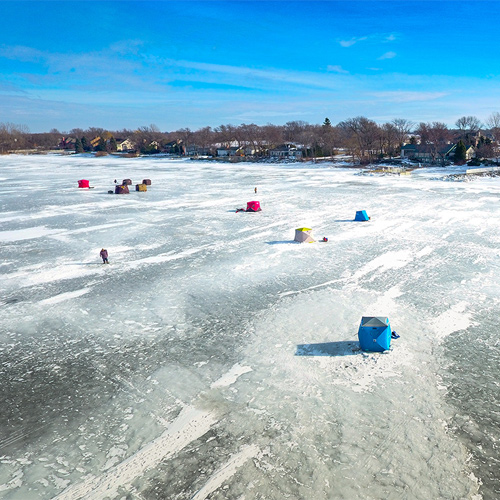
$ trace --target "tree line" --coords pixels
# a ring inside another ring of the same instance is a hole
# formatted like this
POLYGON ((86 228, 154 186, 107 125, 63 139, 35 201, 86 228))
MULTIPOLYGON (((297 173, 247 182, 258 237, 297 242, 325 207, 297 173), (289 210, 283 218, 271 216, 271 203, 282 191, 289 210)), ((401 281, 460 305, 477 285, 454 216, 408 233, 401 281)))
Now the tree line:
POLYGON ((478 155, 488 159, 497 155, 497 144, 500 139, 500 113, 494 111, 483 124, 476 116, 463 116, 455 122, 455 127, 451 128, 442 122, 413 122, 407 119, 399 118, 381 124, 362 116, 346 119, 334 125, 327 117, 322 124, 313 124, 303 121, 290 121, 283 125, 229 124, 216 127, 205 127, 195 130, 184 128, 169 132, 162 132, 156 125, 142 126, 134 130, 125 129, 112 131, 101 128, 74 129, 64 132, 54 129, 46 133, 30 133, 26 126, 0 122, 0 153, 30 149, 47 150, 61 148, 61 141, 71 139, 71 147, 78 151, 115 151, 118 140, 129 139, 135 150, 144 153, 154 153, 169 144, 183 144, 177 151, 182 154, 191 149, 210 150, 214 152, 215 147, 250 146, 256 151, 256 155, 266 155, 269 149, 285 144, 294 144, 301 148, 305 157, 319 157, 330 156, 341 150, 359 162, 369 162, 379 158, 388 158, 399 156, 402 145, 413 142, 433 153, 447 144, 461 140, 464 145, 473 145, 478 155))

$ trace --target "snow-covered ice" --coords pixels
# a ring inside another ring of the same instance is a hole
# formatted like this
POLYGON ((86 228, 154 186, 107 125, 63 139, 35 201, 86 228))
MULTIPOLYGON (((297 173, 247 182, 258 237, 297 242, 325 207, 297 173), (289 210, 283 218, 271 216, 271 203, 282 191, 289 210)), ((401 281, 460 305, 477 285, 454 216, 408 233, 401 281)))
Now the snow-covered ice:
POLYGON ((419 170, 410 176, 374 176, 326 164, 224 164, 183 160, 50 155, 46 156, 0 156, 0 395, 0 497, 13 500, 101 498, 160 499, 492 499, 500 497, 499 449, 500 429, 499 399, 500 347, 498 322, 500 299, 500 180, 480 177, 471 182, 444 182, 446 169, 419 170), (357 330, 362 315, 386 316, 401 336, 387 354, 364 354, 357 347, 357 330), (114 179, 153 180, 147 192, 110 195, 114 179), (329 243, 294 244, 294 228, 312 226, 315 238, 329 237, 329 243), (233 212, 256 198, 264 211, 254 214, 233 212), (370 223, 353 223, 355 211, 365 209, 371 217, 370 223), (111 265, 102 265, 98 253, 102 247, 108 248, 111 265), (77 179, 88 178, 94 190, 77 189, 77 179))

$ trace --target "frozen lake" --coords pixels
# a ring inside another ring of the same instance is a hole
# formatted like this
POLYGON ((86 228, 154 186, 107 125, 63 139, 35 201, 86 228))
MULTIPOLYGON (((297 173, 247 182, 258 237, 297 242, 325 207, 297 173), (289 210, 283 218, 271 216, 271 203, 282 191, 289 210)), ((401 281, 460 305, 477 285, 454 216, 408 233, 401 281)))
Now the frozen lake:
POLYGON ((0 497, 8 500, 53 499, 308 499, 456 499, 500 499, 499 444, 500 312, 500 179, 483 178, 468 182, 445 182, 441 168, 408 176, 361 176, 357 170, 320 165, 223 164, 161 159, 132 159, 49 156, 1 156, 0 161, 0 393, 0 497), (364 354, 357 349, 357 329, 362 315, 387 316, 401 337, 386 354, 364 354), (153 180, 147 192, 113 196, 106 192, 124 178, 153 180), (329 237, 329 243, 293 244, 295 227, 312 227, 315 238, 329 237), (256 198, 264 210, 256 214, 233 212, 256 198), (370 223, 353 223, 355 211, 365 209, 371 217, 370 223), (100 264, 100 248, 108 248, 111 265, 100 264), (90 179, 91 190, 77 189, 77 179, 90 179))

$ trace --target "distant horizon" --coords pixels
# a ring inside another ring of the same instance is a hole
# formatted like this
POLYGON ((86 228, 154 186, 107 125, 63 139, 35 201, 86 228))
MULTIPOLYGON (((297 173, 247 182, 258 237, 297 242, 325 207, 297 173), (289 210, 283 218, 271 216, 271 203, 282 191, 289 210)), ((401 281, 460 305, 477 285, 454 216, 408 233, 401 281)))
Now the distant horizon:
MULTIPOLYGON (((108 129, 96 125, 92 125, 86 128, 78 127, 73 127, 67 130, 63 130, 57 129, 57 133, 64 135, 71 135, 72 130, 80 129, 84 132, 89 129, 102 129, 107 132, 120 132, 124 130, 135 132, 145 124, 141 124, 136 127, 126 128, 128 127, 120 127, 116 129, 108 129)), ((220 125, 230 125, 228 124, 219 124, 218 126, 212 127, 208 125, 203 127, 203 126, 195 129, 191 129, 188 127, 179 127, 178 129, 168 130, 162 130, 159 127, 159 133, 164 134, 169 134, 174 133, 182 129, 189 128, 192 133, 196 132, 204 128, 209 127, 213 130, 217 128, 220 125)), ((289 122, 283 123, 268 123, 260 125, 254 124, 261 127, 268 125, 279 127, 285 126, 286 124, 297 120, 290 119, 289 122)), ((448 124, 440 120, 433 120, 433 122, 444 123, 450 131, 459 130, 459 128, 454 124, 448 124)), ((28 134, 47 134, 52 133, 51 130, 35 131, 29 130, 28 134)), ((484 120, 481 120, 481 126, 480 130, 492 130, 484 122, 484 120)), ((307 122, 308 125, 315 126, 322 126, 324 119, 320 122, 315 123, 307 122)), ((409 121, 414 123, 414 128, 418 127, 420 122, 408 118, 409 121)), ((377 123, 377 125, 390 122, 395 118, 384 122, 377 123)), ((333 122, 330 124, 334 127, 339 124, 333 122)), ((16 124, 12 122, 6 122, 15 125, 26 125, 24 124, 16 124)), ((410 134, 418 136, 413 130, 410 134)), ((364 117, 367 118, 371 121, 371 117, 364 117)), ((364 2, 369 0, 360 0, 364 2)), ((157 124, 148 124, 152 126, 157 124)), ((239 125, 235 125, 237 128, 239 125)))
POLYGON ((495 35, 500 12, 500 2, 365 0, 356 1, 300 2, 262 1, 226 2, 193 0, 188 2, 111 1, 105 2, 21 2, 1 1, 0 88, 0 122, 27 126, 31 133, 46 133, 53 129, 65 132, 75 128, 131 129, 155 123, 160 130, 170 132, 184 128, 195 130, 227 124, 281 125, 296 120, 320 125, 327 116, 334 125, 350 117, 365 116, 379 124, 401 117, 417 123, 439 121, 452 128, 458 117, 472 115, 484 122, 491 113, 500 111, 500 89, 497 83, 499 60, 495 35), (29 16, 18 6, 29 6, 29 16))

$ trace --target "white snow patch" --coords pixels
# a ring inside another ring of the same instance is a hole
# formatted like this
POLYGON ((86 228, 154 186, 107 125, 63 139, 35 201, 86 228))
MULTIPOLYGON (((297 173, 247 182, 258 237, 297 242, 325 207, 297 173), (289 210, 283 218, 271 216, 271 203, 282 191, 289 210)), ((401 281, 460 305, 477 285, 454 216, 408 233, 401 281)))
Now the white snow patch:
POLYGON ((352 280, 356 281, 367 274, 378 269, 382 272, 392 269, 397 269, 405 266, 414 259, 412 257, 406 250, 401 250, 399 251, 391 251, 381 255, 369 262, 355 273, 352 277, 352 280))
POLYGON ((248 366, 243 366, 236 364, 224 375, 220 378, 211 384, 211 388, 216 388, 225 387, 231 385, 236 382, 239 377, 245 373, 252 371, 252 368, 248 366))
POLYGON ((471 313, 467 313, 466 310, 468 303, 463 301, 456 304, 446 311, 436 317, 432 323, 436 331, 436 337, 438 340, 442 340, 454 332, 467 329, 471 324, 471 313))
POLYGON ((56 295, 47 299, 45 299, 39 302, 40 305, 48 305, 58 303, 78 297, 86 294, 90 292, 92 288, 85 288, 78 290, 64 293, 56 295))
POLYGON ((12 242, 25 240, 39 238, 56 234, 61 233, 61 230, 48 229, 44 226, 39 226, 28 228, 15 230, 3 231, 0 232, 0 241, 5 242, 12 242))
POLYGON ((236 473, 237 469, 246 463, 248 459, 256 456, 260 449, 255 445, 249 445, 242 448, 240 452, 234 455, 210 477, 208 481, 192 498, 192 500, 204 500, 230 478, 236 473))

